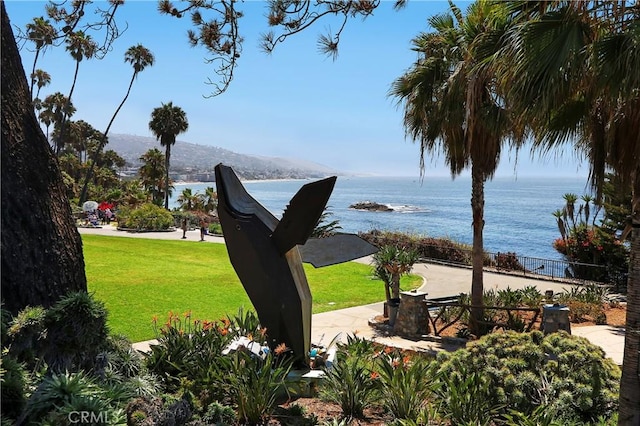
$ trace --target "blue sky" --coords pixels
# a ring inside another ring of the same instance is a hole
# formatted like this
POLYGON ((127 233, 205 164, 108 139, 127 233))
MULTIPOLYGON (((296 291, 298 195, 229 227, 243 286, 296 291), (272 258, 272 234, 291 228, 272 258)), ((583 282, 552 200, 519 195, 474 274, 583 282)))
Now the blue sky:
MULTIPOLYGON (((171 101, 186 112, 190 124, 188 132, 179 136, 178 140, 220 147, 241 153, 278 157, 291 157, 314 161, 344 172, 394 176, 419 176, 419 147, 405 136, 402 124, 402 111, 387 94, 392 82, 411 66, 416 57, 410 49, 410 40, 421 31, 429 31, 427 17, 449 10, 447 1, 410 1, 407 7, 399 11, 392 10, 393 2, 384 0, 372 18, 350 20, 341 38, 339 55, 335 62, 317 51, 317 37, 337 25, 335 21, 322 21, 278 46, 272 55, 267 55, 258 48, 259 35, 267 31, 265 1, 248 1, 239 5, 245 13, 239 24, 244 41, 243 51, 234 79, 226 93, 214 98, 205 98, 213 89, 204 82, 215 77, 213 66, 205 64, 206 50, 188 46, 186 31, 190 25, 189 18, 176 19, 156 12, 156 2, 127 0, 119 12, 119 27, 127 30, 103 60, 82 61, 72 101, 77 109, 74 120, 84 119, 102 132, 126 91, 133 70, 124 61, 124 53, 130 46, 141 43, 155 54, 155 65, 140 73, 129 97, 110 131, 152 137, 148 127, 151 111, 162 104, 171 101)), ((569 151, 558 158, 532 160, 528 151, 521 152, 517 160, 512 152, 503 153, 497 176, 567 176, 586 175, 586 171, 569 151)), ((56 91, 69 93, 75 63, 62 46, 47 51, 37 66, 52 74, 52 84, 42 89, 41 98, 56 91)), ((43 16, 45 2, 8 0, 5 4, 12 25, 22 28, 36 16, 43 16)), ((448 176, 448 170, 438 158, 426 160, 425 176, 448 176)), ((32 44, 28 43, 21 50, 24 66, 30 72, 33 60, 32 44)), ((469 3, 455 2, 464 10, 469 3)))

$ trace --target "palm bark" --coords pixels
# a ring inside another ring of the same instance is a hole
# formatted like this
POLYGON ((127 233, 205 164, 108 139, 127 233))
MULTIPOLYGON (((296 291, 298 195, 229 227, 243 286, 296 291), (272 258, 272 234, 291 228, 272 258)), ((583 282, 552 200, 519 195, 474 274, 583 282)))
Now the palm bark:
POLYGON ((627 306, 625 338, 619 405, 619 420, 618 424, 622 426, 640 425, 640 175, 635 175, 633 194, 632 232, 629 271, 627 286, 627 306))
POLYGON ((472 162, 472 194, 471 198, 473 235, 472 258, 471 313, 470 330, 474 335, 478 336, 482 334, 480 323, 483 317, 483 267, 484 259, 483 236, 484 220, 483 216, 485 199, 484 198, 484 176, 479 166, 472 162))
POLYGON ((14 313, 28 305, 49 307, 69 291, 87 290, 81 239, 74 222, 58 165, 36 118, 30 98, 29 87, 3 1, 1 7, 2 17, 1 29, 2 83, 1 198, 2 222, 1 245, 2 269, 1 288, 4 307, 14 313))
POLYGON ((164 201, 164 205, 165 209, 169 210, 169 193, 170 189, 169 170, 170 165, 171 143, 167 143, 166 147, 165 156, 165 186, 164 201))
POLYGON ((115 119, 128 98, 130 94, 133 83, 138 72, 134 72, 129 85, 125 96, 112 116, 105 131, 101 137, 100 142, 96 147, 94 154, 91 158, 92 162, 87 171, 79 198, 78 205, 82 205, 86 201, 87 195, 88 185, 93 176, 94 170, 99 158, 99 156, 108 142, 108 134, 115 119))

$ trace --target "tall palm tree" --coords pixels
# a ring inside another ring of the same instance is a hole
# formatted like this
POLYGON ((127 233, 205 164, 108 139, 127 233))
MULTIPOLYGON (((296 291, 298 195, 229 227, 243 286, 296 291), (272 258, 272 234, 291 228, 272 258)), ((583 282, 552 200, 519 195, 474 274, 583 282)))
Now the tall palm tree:
POLYGON ((149 128, 160 142, 165 148, 165 203, 165 208, 168 209, 169 203, 170 185, 169 172, 171 147, 175 144, 177 135, 188 130, 188 123, 186 114, 180 107, 175 106, 170 102, 152 110, 149 128))
POLYGON ((125 53, 125 62, 130 63, 133 68, 133 72, 126 94, 112 116, 103 134, 103 137, 97 147, 92 156, 92 164, 88 169, 80 196, 79 203, 82 204, 86 198, 86 191, 88 183, 94 170, 96 159, 100 154, 104 147, 108 142, 108 135, 111 127, 121 109, 129 96, 134 82, 139 73, 149 66, 152 66, 154 62, 154 57, 152 53, 142 45, 138 44, 129 48, 125 53))
POLYGON ((213 187, 207 187, 202 197, 202 204, 205 212, 207 213, 216 212, 217 207, 218 203, 217 193, 213 187))
POLYGON ((484 216, 484 183, 494 176, 503 146, 508 140, 519 142, 521 134, 513 132, 503 103, 497 95, 492 70, 485 65, 485 61, 500 45, 500 36, 508 24, 504 14, 493 13, 498 7, 487 1, 481 0, 469 6, 466 17, 451 3, 451 13, 434 16, 427 21, 436 31, 429 33, 422 33, 413 40, 413 49, 421 56, 407 72, 393 83, 389 94, 404 105, 404 125, 407 135, 420 142, 420 167, 423 172, 425 155, 443 152, 453 178, 466 169, 471 167, 472 187, 471 205, 473 216, 473 234, 471 302, 473 306, 471 326, 475 334, 480 332, 478 321, 482 318, 483 288, 483 263, 484 259, 483 238, 484 216))
POLYGON ((570 144, 585 154, 590 168, 590 182, 600 196, 607 172, 613 172, 622 184, 632 187, 631 257, 627 285, 627 319, 620 396, 619 425, 640 425, 640 131, 640 52, 640 10, 636 4, 620 0, 604 2, 509 2, 514 18, 521 21, 510 30, 509 38, 511 42, 500 55, 504 59, 503 84, 510 88, 509 100, 517 109, 519 116, 529 122, 535 135, 535 147, 545 152, 553 151, 563 144, 570 144))
POLYGON ((163 179, 165 175, 165 161, 164 156, 161 151, 155 148, 149 150, 139 158, 143 163, 139 170, 140 180, 145 190, 151 194, 152 202, 157 205, 162 205, 164 192, 162 186, 163 179))
POLYGON ((186 211, 193 211, 198 204, 200 202, 198 198, 199 194, 194 194, 191 188, 185 188, 180 195, 177 200, 179 204, 180 209, 186 211))
MULTIPOLYGON (((67 45, 66 49, 70 54, 76 63, 71 87, 67 98, 67 102, 71 102, 77 81, 80 63, 85 59, 90 59, 94 56, 98 46, 96 42, 92 40, 91 36, 86 34, 82 31, 78 31, 70 34, 66 40, 67 45)), ((56 145, 56 154, 59 154, 60 150, 64 147, 65 129, 68 117, 67 115, 63 115, 56 145)))
POLYGON ((52 45, 57 35, 57 30, 51 24, 49 20, 45 20, 44 17, 35 17, 32 23, 26 24, 27 38, 32 41, 35 45, 36 50, 32 67, 32 71, 30 75, 30 92, 32 100, 34 99, 33 89, 37 79, 36 68, 40 53, 45 51, 48 47, 52 45))
POLYGON ((39 99, 39 95, 42 88, 49 85, 51 81, 51 75, 45 71, 40 69, 36 69, 32 74, 32 78, 35 83, 37 87, 37 90, 33 99, 35 109, 39 111, 41 108, 41 102, 39 99))
MULTIPOLYGON (((55 93, 47 96, 42 103, 42 110, 39 116, 39 120, 46 126, 46 135, 49 140, 49 127, 53 124, 55 129, 57 129, 60 133, 62 130, 62 124, 65 118, 70 118, 74 114, 76 110, 71 101, 60 92, 55 93)), ((55 143, 54 147, 57 153, 62 149, 62 146, 58 147, 57 144, 60 140, 60 138, 53 138, 55 143)))

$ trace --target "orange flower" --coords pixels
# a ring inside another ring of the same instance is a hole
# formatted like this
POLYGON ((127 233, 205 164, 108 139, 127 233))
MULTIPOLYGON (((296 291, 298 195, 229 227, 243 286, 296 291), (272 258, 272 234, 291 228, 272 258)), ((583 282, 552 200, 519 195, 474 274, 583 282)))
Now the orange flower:
POLYGON ((186 319, 190 319, 192 315, 192 310, 189 310, 187 311, 183 314, 185 318, 186 319))
POLYGON ((384 349, 384 353, 387 354, 391 353, 393 350, 394 349, 388 346, 387 345, 384 349))
POLYGON ((153 315, 152 319, 152 323, 155 325, 156 323, 157 325, 158 317, 157 315, 153 315))
POLYGON ((267 332, 267 328, 265 327, 261 327, 259 331, 261 336, 263 337, 265 336, 267 332))
POLYGON ((281 355, 290 349, 283 343, 281 343, 274 349, 274 353, 277 355, 281 355))
POLYGON ((372 371, 371 374, 371 379, 375 379, 374 380, 378 378, 379 376, 379 375, 376 371, 372 371))

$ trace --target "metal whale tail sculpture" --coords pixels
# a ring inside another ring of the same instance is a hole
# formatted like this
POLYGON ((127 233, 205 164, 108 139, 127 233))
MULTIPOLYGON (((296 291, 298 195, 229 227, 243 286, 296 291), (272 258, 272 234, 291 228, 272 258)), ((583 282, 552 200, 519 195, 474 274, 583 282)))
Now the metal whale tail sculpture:
POLYGON ((343 234, 321 239, 309 239, 321 216, 332 192, 337 178, 331 177, 304 185, 292 199, 279 220, 250 195, 230 167, 220 164, 215 167, 216 184, 218 197, 218 213, 230 260, 256 311, 262 326, 266 327, 270 348, 283 344, 292 351, 296 366, 307 366, 311 342, 312 297, 302 264, 304 255, 316 267, 350 260, 373 253, 377 249, 355 235, 343 234), (304 249, 308 240, 314 242, 304 249))

